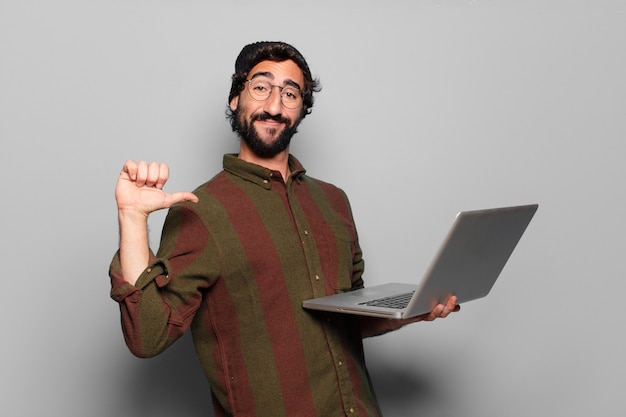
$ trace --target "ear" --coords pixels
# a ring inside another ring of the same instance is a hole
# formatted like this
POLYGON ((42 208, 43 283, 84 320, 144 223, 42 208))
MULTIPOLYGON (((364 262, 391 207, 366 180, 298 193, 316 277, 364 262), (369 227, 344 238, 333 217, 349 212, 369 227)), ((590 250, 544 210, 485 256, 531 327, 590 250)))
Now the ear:
POLYGON ((230 102, 230 108, 232 112, 236 111, 238 106, 239 97, 238 95, 234 97, 233 98, 230 102))

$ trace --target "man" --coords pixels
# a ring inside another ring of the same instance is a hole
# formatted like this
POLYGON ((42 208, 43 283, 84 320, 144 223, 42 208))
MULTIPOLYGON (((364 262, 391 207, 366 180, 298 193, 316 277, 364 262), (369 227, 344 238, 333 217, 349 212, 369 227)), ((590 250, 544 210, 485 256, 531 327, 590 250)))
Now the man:
POLYGON ((445 317, 459 308, 454 297, 428 314, 409 320, 389 320, 305 311, 300 305, 304 299, 363 287, 362 273, 364 265, 348 200, 339 188, 307 176, 300 162, 289 153, 289 143, 300 122, 309 114, 313 105, 313 93, 320 90, 304 58, 294 47, 281 42, 261 42, 245 46, 237 59, 229 99, 229 115, 232 128, 241 137, 239 155, 224 155, 224 170, 193 192, 164 193, 162 189, 169 176, 167 164, 128 161, 123 167, 116 188, 120 233, 120 248, 111 265, 112 296, 120 305, 124 336, 129 349, 140 358, 158 354, 191 328, 197 353, 209 382, 216 416, 381 416, 364 362, 362 338, 394 330, 410 322, 445 317), (147 218, 152 211, 170 207, 156 256, 148 247, 147 218))

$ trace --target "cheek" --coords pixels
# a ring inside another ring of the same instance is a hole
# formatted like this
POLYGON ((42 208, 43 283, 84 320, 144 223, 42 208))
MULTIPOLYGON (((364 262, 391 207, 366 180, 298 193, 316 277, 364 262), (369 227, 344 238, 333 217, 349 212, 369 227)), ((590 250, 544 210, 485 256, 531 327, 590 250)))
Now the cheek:
POLYGON ((262 114, 263 112, 262 106, 260 106, 256 103, 251 103, 240 101, 237 110, 241 117, 249 120, 253 115, 258 114, 262 114))
POLYGON ((294 126, 298 126, 302 120, 303 118, 302 113, 299 111, 297 111, 293 113, 295 114, 289 116, 289 117, 292 121, 291 125, 294 126))

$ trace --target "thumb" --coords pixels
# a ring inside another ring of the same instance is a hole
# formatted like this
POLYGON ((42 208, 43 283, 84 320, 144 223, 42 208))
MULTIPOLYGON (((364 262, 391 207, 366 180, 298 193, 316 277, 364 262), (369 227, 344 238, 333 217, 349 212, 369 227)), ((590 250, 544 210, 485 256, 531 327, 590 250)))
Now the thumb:
POLYGON ((190 192, 177 192, 170 194, 167 202, 169 207, 170 206, 181 202, 188 201, 196 203, 198 202, 198 197, 194 194, 190 192))

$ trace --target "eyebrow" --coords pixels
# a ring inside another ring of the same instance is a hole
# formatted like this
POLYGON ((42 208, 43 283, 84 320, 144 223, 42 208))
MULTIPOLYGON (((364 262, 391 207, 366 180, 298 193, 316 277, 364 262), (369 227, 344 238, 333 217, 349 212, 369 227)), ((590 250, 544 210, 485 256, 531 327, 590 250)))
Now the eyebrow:
MULTIPOLYGON (((274 74, 268 71, 261 71, 253 74, 249 79, 253 79, 257 77, 266 77, 271 79, 274 80, 275 78, 274 74)), ((302 89, 300 85, 296 82, 291 79, 286 79, 284 82, 285 85, 287 85, 295 87, 299 90, 301 91, 302 89)))

